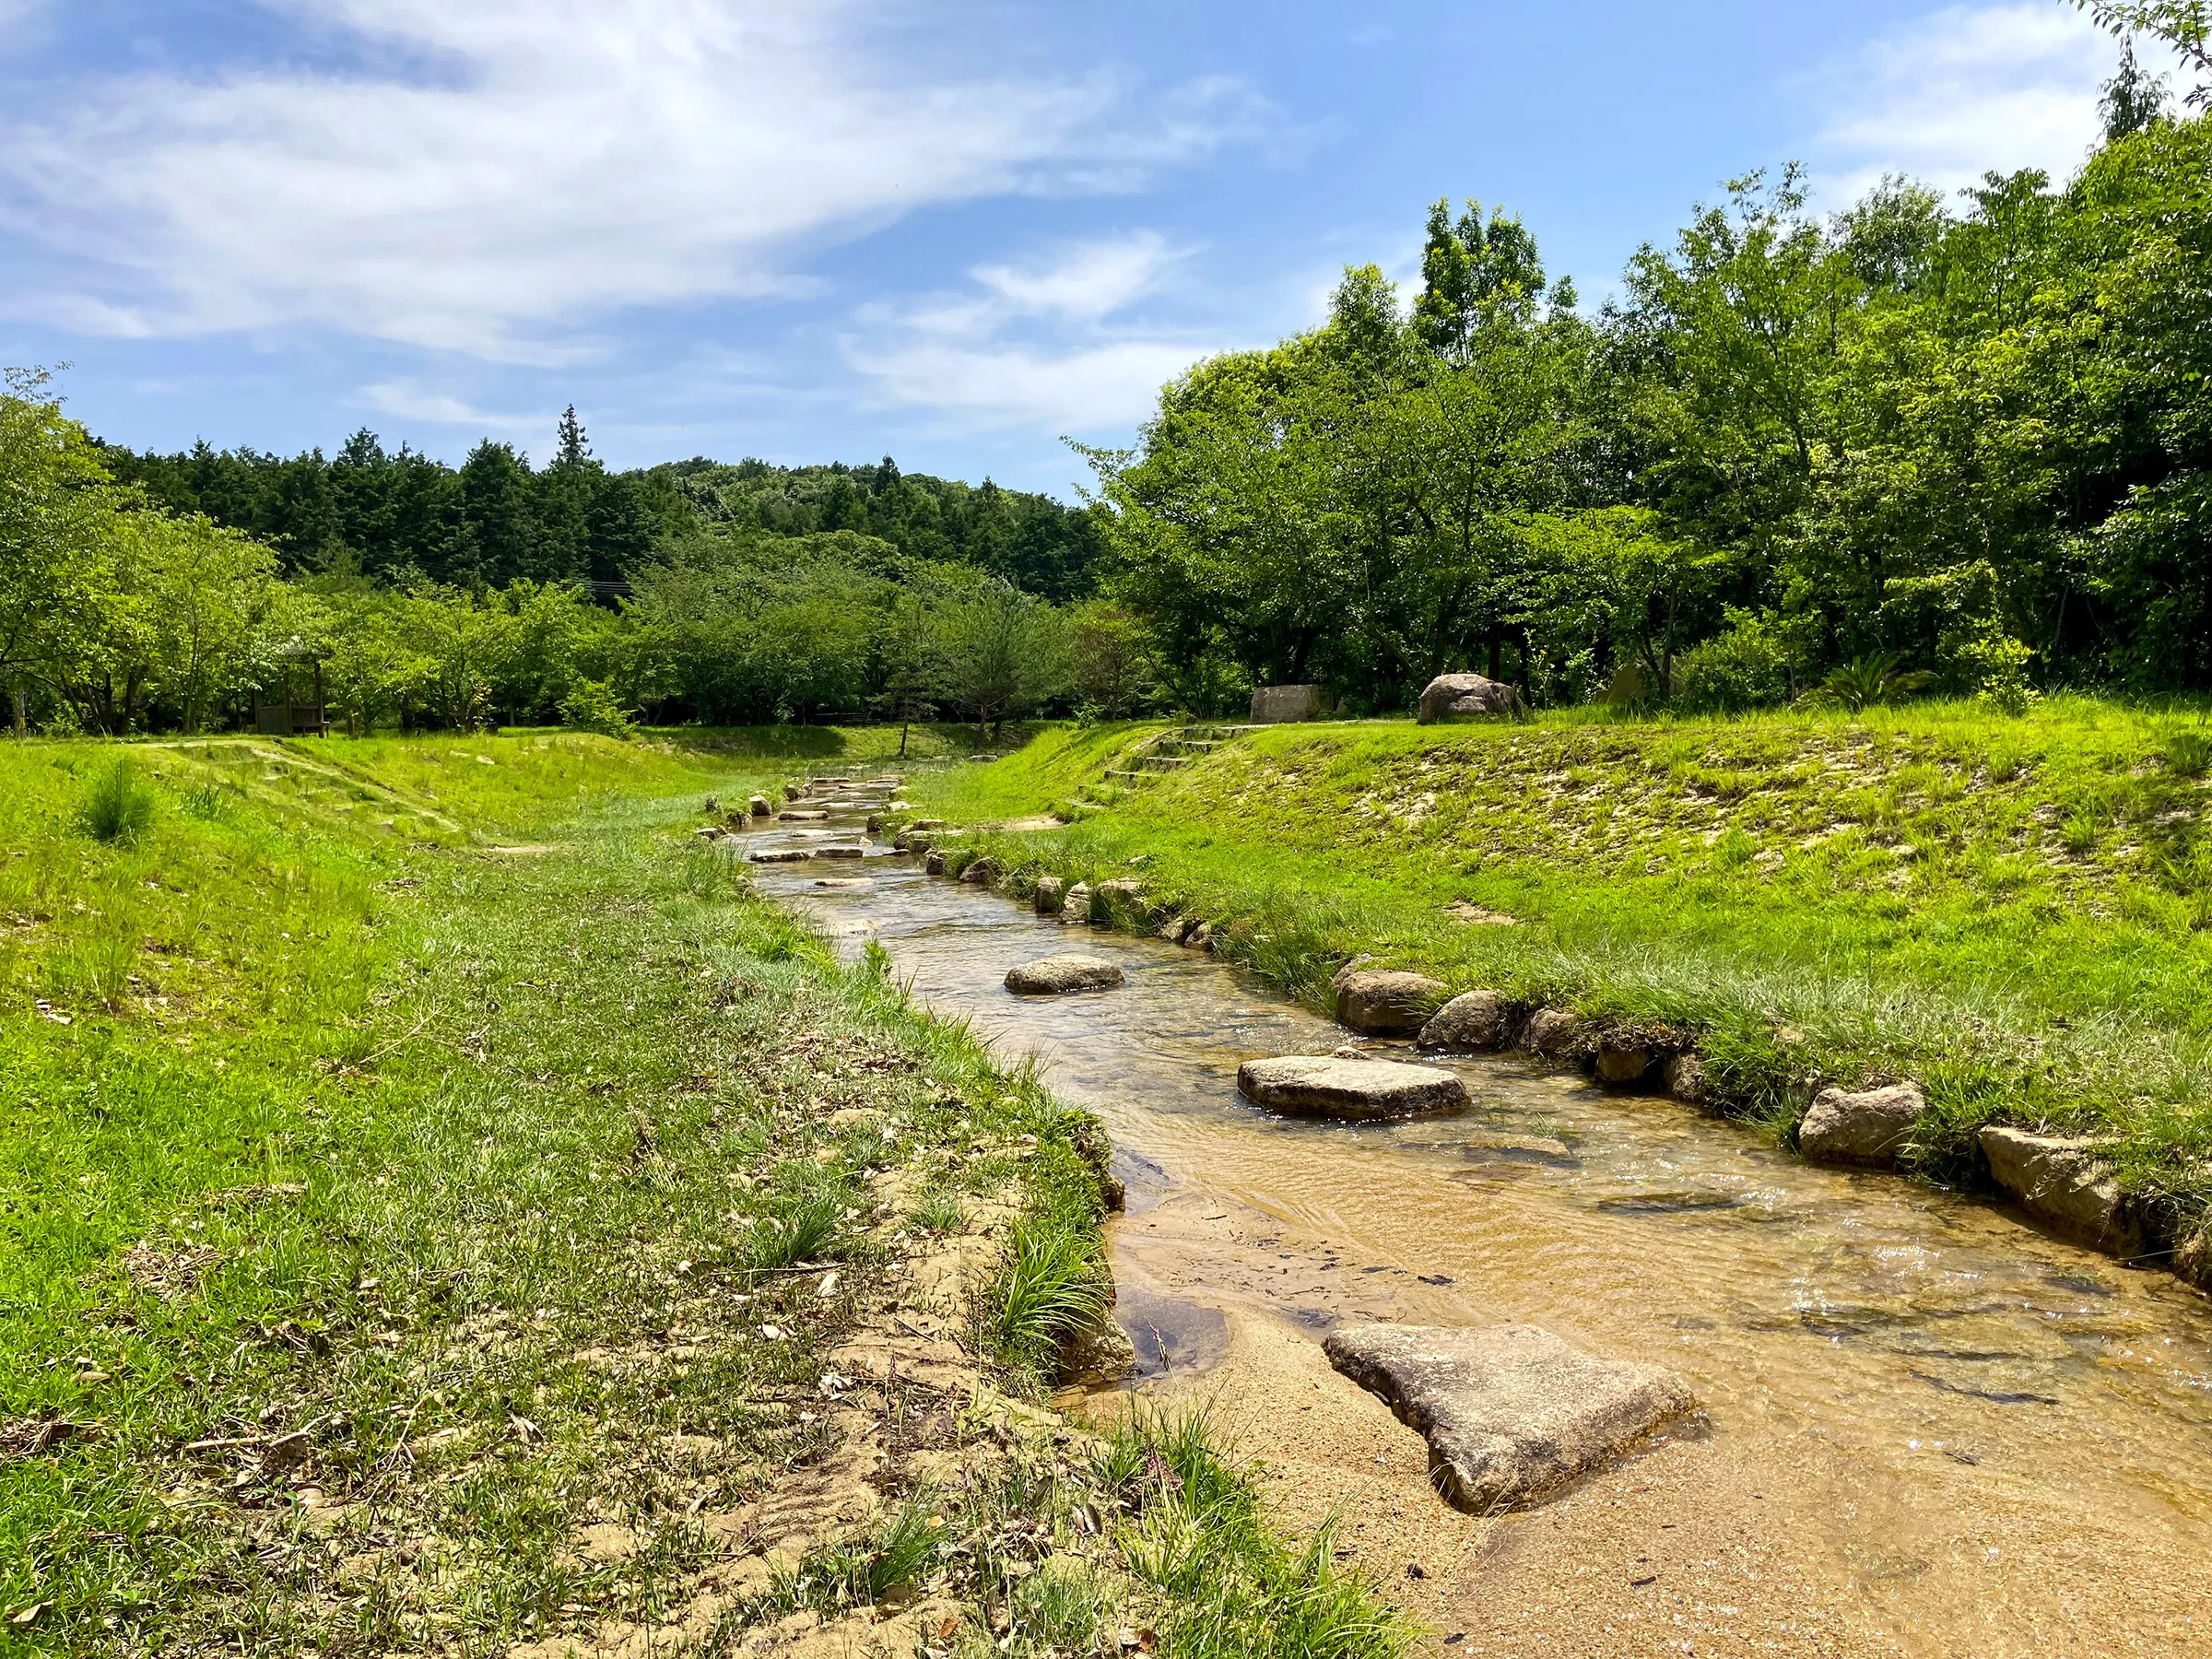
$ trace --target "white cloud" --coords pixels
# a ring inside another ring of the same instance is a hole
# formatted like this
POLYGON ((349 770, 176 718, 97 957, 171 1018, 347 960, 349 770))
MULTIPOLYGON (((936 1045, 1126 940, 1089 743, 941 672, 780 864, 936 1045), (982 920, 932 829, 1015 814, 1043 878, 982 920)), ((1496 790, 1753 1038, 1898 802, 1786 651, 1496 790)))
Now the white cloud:
POLYGON ((11 295, 11 306, 66 315, 78 325, 168 334, 319 324, 433 348, 531 362, 574 360, 591 348, 564 337, 576 320, 626 308, 791 292, 793 250, 877 227, 924 206, 1007 193, 1120 188, 1251 130, 1265 112, 1233 83, 1203 83, 1141 111, 1108 78, 932 74, 927 59, 902 49, 868 0, 269 0, 307 28, 365 39, 381 62, 416 65, 412 74, 254 68, 193 80, 163 73, 70 87, 45 116, 0 121, 0 177, 13 182, 0 210, 16 229, 76 260, 107 297, 71 302, 11 295))
POLYGON ((971 274, 985 288, 1009 305, 1030 312, 1053 312, 1093 322, 1120 311, 1155 288, 1176 256, 1158 231, 1141 230, 1078 247, 1045 270, 995 265, 979 266, 971 274))
POLYGON ((1189 251, 1177 251, 1156 230, 1137 229, 1064 248, 1043 264, 980 265, 971 272, 975 289, 865 309, 859 318, 864 332, 846 341, 846 357, 889 404, 934 409, 965 426, 1028 426, 1071 433, 1129 428, 1150 415, 1161 386, 1209 354, 1230 347, 1221 334, 1124 316, 1141 300, 1158 295, 1189 251))
POLYGON ((360 396, 376 411, 401 418, 430 424, 468 428, 478 431, 535 432, 550 430, 555 418, 547 414, 502 415, 479 409, 459 398, 413 382, 400 381, 373 383, 363 388, 360 396))
POLYGON ((2061 181, 2080 165, 2100 132, 2100 87, 2117 65, 2118 45, 2080 13, 2047 0, 2023 0, 2018 4, 1945 9, 1888 33, 1851 57, 1791 86, 1824 121, 1817 137, 1821 194, 1834 206, 1853 198, 1887 172, 1902 172, 1950 190, 1977 182, 1985 171, 2041 168, 2061 181))

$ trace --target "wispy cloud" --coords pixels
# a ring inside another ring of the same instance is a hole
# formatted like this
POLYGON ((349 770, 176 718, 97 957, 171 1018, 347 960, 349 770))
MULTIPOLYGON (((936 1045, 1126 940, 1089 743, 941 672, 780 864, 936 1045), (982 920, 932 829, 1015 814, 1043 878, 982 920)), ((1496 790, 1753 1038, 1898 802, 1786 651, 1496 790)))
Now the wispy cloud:
POLYGON ((863 309, 859 332, 847 340, 847 359, 888 404, 933 410, 965 426, 1040 426, 1053 431, 1079 433, 1130 427, 1152 411, 1160 386, 1199 359, 1231 344, 1220 332, 1165 324, 1130 311, 1171 287, 1179 265, 1192 254, 1152 229, 1136 229, 1057 249, 1050 257, 1023 264, 992 264, 971 270, 972 288, 863 309))
POLYGON ((2100 86, 2114 71, 2117 44, 2073 8, 2036 0, 2016 4, 1945 9, 1888 32, 1858 52, 1792 84, 1821 121, 1814 153, 1823 196, 1836 206, 1858 194, 1886 172, 1902 172, 1950 190, 1973 182, 1986 171, 2040 168, 2061 180, 2080 165, 2099 132, 2100 86))
POLYGON ((389 381, 371 383, 361 390, 362 400, 376 412, 412 421, 510 434, 534 433, 551 430, 554 415, 543 412, 525 415, 501 414, 481 409, 450 394, 413 381, 389 381))
POLYGON ((920 208, 988 195, 1130 189, 1151 173, 1256 130, 1266 112, 1234 82, 1204 83, 1147 101, 1106 76, 946 72, 883 43, 896 24, 862 0, 269 0, 288 18, 372 46, 351 74, 281 66, 186 77, 165 74, 105 77, 58 90, 44 111, 0 120, 0 216, 15 232, 72 261, 74 293, 7 293, 6 303, 73 327, 145 335, 323 326, 439 350, 531 363, 577 361, 594 348, 573 334, 580 322, 630 308, 794 294, 797 251, 873 229, 920 208))

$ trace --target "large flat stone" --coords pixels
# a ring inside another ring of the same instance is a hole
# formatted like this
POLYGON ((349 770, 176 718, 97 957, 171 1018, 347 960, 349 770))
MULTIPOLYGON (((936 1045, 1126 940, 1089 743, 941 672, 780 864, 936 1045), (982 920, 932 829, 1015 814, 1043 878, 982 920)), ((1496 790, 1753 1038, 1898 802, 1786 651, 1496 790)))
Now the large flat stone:
POLYGON ((1453 1506, 1477 1513, 1514 1507, 1616 1459, 1661 1427, 1694 1408, 1695 1400, 1682 1379, 1656 1367, 1589 1356, 1540 1328, 1525 1325, 1459 1328, 1377 1325, 1340 1329, 1328 1336, 1324 1347, 1336 1370, 1386 1400, 1399 1418, 1428 1440, 1431 1481, 1453 1506))
POLYGON ((1238 1089, 1253 1104, 1296 1115, 1359 1119, 1447 1115, 1464 1111, 1469 1101, 1465 1085, 1455 1075, 1437 1068, 1382 1061, 1319 1056, 1292 1056, 1248 1061, 1239 1068, 1238 1089))
POLYGON ((747 854, 748 861, 759 864, 779 864, 807 861, 814 856, 812 851, 803 848, 779 848, 755 851, 747 854))
POLYGON ((2030 1215, 2057 1234, 2126 1260, 2146 1253, 2147 1241, 2140 1213, 2123 1190, 2111 1165, 2095 1141, 2039 1135, 2008 1126, 1986 1125, 1979 1132, 1979 1143, 1996 1184, 2012 1195, 2030 1215))
POLYGON ((1112 988, 1124 983, 1124 971, 1111 960, 1066 952, 1010 968, 1005 978, 1006 989, 1020 994, 1040 995, 1112 988))
POLYGON ((1914 1124, 1925 1109, 1925 1099, 1917 1085, 1905 1083, 1855 1092, 1830 1088, 1818 1092, 1799 1128, 1799 1147, 1808 1160, 1817 1163, 1873 1168, 1893 1168, 1914 1124))
POLYGON ((1448 988, 1440 982, 1417 973, 1394 971, 1363 970, 1339 973, 1335 982, 1336 1019, 1350 1030, 1367 1035, 1411 1035, 1421 1030, 1447 995, 1448 988))

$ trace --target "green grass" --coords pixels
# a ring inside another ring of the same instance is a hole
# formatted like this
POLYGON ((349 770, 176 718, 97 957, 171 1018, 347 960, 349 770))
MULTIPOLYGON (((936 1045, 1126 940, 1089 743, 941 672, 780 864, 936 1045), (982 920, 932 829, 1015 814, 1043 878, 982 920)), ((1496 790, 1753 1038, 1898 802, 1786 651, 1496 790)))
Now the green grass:
MULTIPOLYGON (((1607 1021, 1667 1028, 1700 1041, 1730 1109, 1771 1120, 1785 1137, 1815 1083, 1915 1077, 1932 1105, 1916 1144, 1920 1169, 1950 1178, 1969 1171, 1972 1128, 1994 1118, 2113 1135, 2126 1180, 2195 1216, 2212 1194, 2212 840, 2205 715, 2054 698, 2016 719, 1968 703, 1784 712, 1732 720, 1631 719, 1591 710, 1522 724, 1437 729, 1383 722, 1277 728, 1242 739, 1059 832, 979 840, 1024 885, 1045 869, 1075 880, 1135 876, 1159 905, 1213 920, 1225 949, 1318 1004, 1335 966, 1360 952, 1607 1021), (1453 906, 1517 925, 1463 922, 1453 906)), ((1073 768, 1100 757, 1100 735, 1072 734, 994 766, 919 778, 910 791, 923 810, 975 822, 1038 812, 1070 792, 1073 768)))
POLYGON ((227 738, 131 748, 159 806, 143 834, 101 841, 78 823, 78 805, 113 747, 42 742, 0 747, 0 1077, 12 1108, 0 1129, 0 1653, 206 1650, 502 1653, 511 1643, 659 1615, 716 1547, 688 1515, 737 1506, 821 1445, 818 1371, 878 1265, 859 1246, 868 1170, 901 1157, 987 1180, 1057 1228, 1095 1225, 1100 1195, 1083 1133, 1027 1074, 1005 1074, 963 1030, 921 1017, 875 963, 842 970, 820 940, 752 896, 736 864, 688 840, 701 798, 768 781, 681 745, 527 734, 321 743, 227 738), (640 1545, 618 1561, 580 1555, 572 1538, 594 1520, 628 1526, 640 1545), (838 1258, 840 1290, 772 1268, 838 1258), (831 1112, 866 1107, 883 1129, 832 1129, 831 1112))
POLYGON ((1003 1264, 985 1294, 991 1339, 996 1351, 1016 1364, 1041 1365, 1086 1337, 1106 1319, 1109 1307, 1109 1279, 1101 1260, 1095 1230, 1067 1218, 1025 1218, 1013 1228, 1003 1264))

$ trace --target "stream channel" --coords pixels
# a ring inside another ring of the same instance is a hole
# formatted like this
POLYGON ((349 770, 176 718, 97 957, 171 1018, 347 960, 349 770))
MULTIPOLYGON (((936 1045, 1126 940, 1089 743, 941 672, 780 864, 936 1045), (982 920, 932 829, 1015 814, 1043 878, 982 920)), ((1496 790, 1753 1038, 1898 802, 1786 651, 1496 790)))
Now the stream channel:
MULTIPOLYGON (((2212 1303, 2177 1282, 2049 1239, 1998 1207, 1886 1177, 1817 1170, 1662 1097, 1606 1093, 1580 1077, 1496 1056, 1449 1060, 1476 1102, 1462 1118, 1359 1126, 1275 1118, 1239 1099, 1234 1073, 1249 1056, 1333 1052, 1345 1032, 1210 954, 1044 919, 999 894, 924 875, 919 860, 867 841, 865 859, 759 865, 759 888, 808 912, 848 957, 879 940, 921 1004, 971 1024, 1006 1060, 1036 1056, 1053 1090, 1105 1120, 1129 1200, 1112 1234, 1119 1316, 1140 1357, 1139 1393, 1207 1403, 1269 1471, 1274 1496, 1300 1523, 1336 1513, 1347 1554, 1389 1580, 1446 1653, 1502 1654, 1746 1653, 1994 1655, 2212 1653, 2212 1303), (1428 1491, 1422 1442, 1321 1359, 1319 1337, 1340 1320, 1450 1324, 1531 1322, 1598 1353, 1665 1362, 1690 1381, 1705 1414, 1665 1442, 1519 1516, 1463 1517, 1428 1491), (1002 987, 1009 966, 1066 949, 1111 959, 1127 974, 1122 989, 1058 998, 1018 998, 1002 987)), ((770 825, 745 833, 746 847, 862 845, 859 810, 818 826, 770 825)))

